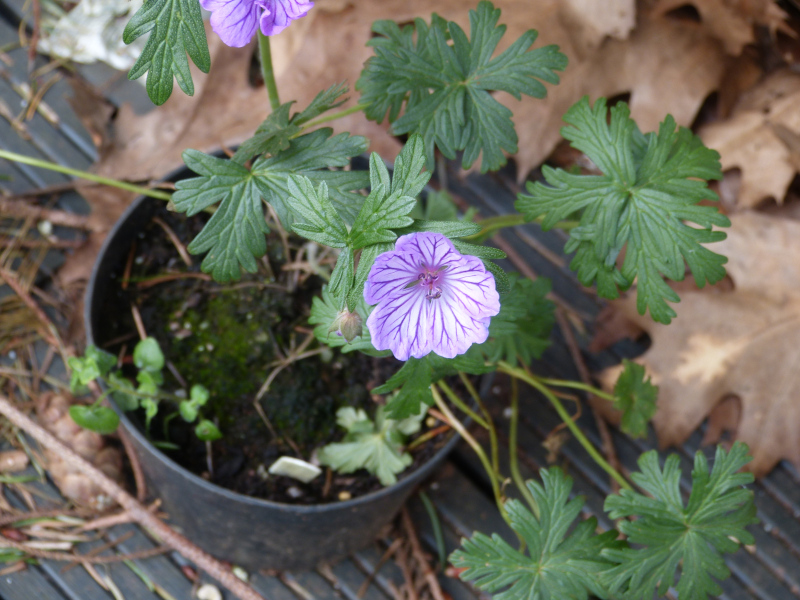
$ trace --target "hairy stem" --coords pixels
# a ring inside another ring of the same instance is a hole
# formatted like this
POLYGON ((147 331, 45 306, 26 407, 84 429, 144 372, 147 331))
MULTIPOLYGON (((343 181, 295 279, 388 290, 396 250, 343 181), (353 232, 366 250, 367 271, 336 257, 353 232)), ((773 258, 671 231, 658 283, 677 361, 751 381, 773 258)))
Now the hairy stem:
POLYGON ((527 383, 542 393, 553 406, 566 426, 595 462, 615 480, 624 489, 633 490, 632 486, 617 470, 612 467, 584 434, 574 421, 562 403, 550 389, 537 377, 522 369, 513 367, 502 361, 498 365, 498 370, 527 383))
POLYGON ((519 392, 518 379, 512 378, 511 383, 512 387, 511 396, 511 413, 509 439, 509 466, 512 478, 518 489, 529 505, 534 515, 538 520, 540 516, 540 510, 538 504, 526 485, 519 468, 518 458, 517 454, 518 440, 519 410, 519 392))
POLYGON ((482 447, 466 429, 462 423, 454 416, 440 394, 436 384, 431 384, 431 391, 435 402, 442 413, 448 420, 450 425, 470 446, 476 454, 481 462, 490 480, 495 501, 502 516, 506 522, 510 525, 510 518, 504 505, 504 500, 500 486, 501 476, 493 469, 491 464, 482 447))
POLYGON ((157 198, 160 200, 168 200, 173 196, 168 192, 143 187, 117 179, 112 179, 77 169, 71 169, 46 160, 42 160, 14 152, 9 152, 6 150, 0 150, 0 157, 10 161, 54 171, 89 181, 106 185, 153 198, 157 198))
POLYGON ((305 124, 301 129, 298 135, 305 131, 316 127, 322 124, 336 120, 350 115, 360 111, 369 106, 367 103, 360 103, 333 113, 322 116, 317 119, 305 124))
POLYGON ((459 377, 473 400, 480 409, 485 419, 490 438, 491 463, 496 473, 500 473, 499 460, 499 447, 497 439, 497 434, 495 425, 491 415, 474 387, 465 373, 459 371, 459 377))
POLYGON ((472 410, 464 401, 459 398, 457 394, 442 380, 438 382, 439 386, 447 396, 453 404, 482 427, 486 429, 490 428, 489 423, 472 410))
POLYGON ((270 41, 269 37, 263 34, 259 28, 257 33, 260 57, 261 71, 268 94, 270 105, 273 112, 280 107, 280 101, 272 62, 271 53, 270 41))
MULTIPOLYGON (((475 234, 462 238, 466 241, 472 243, 480 243, 491 237, 495 233, 500 230, 509 227, 513 227, 530 223, 541 223, 544 218, 543 216, 531 221, 526 221, 523 215, 518 213, 499 215, 485 218, 478 223, 481 227, 481 231, 475 234)), ((553 227, 567 230, 572 229, 578 226, 580 222, 574 221, 560 221, 553 227)))
POLYGON ((139 186, 122 181, 97 175, 92 173, 66 167, 47 161, 3 150, 0 150, 0 158, 19 163, 33 166, 61 173, 86 180, 137 193, 137 194, 167 201, 171 199, 171 193, 139 186))
POLYGON ((576 389, 587 392, 591 394, 612 402, 616 400, 613 394, 609 394, 590 385, 581 382, 565 380, 561 380, 545 378, 537 378, 540 382, 548 386, 561 387, 576 389))

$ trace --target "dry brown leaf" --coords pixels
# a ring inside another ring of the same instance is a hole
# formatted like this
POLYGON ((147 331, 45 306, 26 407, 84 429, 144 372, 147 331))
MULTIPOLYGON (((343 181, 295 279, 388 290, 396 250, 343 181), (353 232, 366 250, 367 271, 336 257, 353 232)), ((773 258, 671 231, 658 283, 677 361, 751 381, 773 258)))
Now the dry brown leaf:
POLYGON ((524 179, 530 171, 541 163, 560 139, 561 118, 571 105, 585 95, 589 95, 591 99, 629 94, 632 117, 644 132, 655 130, 669 112, 681 126, 690 126, 706 98, 718 87, 724 73, 727 59, 721 45, 709 36, 698 23, 682 23, 668 19, 644 19, 626 42, 609 38, 594 52, 582 59, 575 49, 559 41, 570 62, 560 84, 549 89, 547 98, 543 100, 527 99, 511 107, 520 138, 520 150, 516 157, 520 179, 524 179))
POLYGON ((787 15, 774 0, 690 0, 657 0, 652 9, 652 15, 660 16, 691 3, 697 10, 704 26, 711 36, 722 42, 726 52, 732 55, 739 55, 744 46, 755 41, 754 25, 766 26, 773 35, 778 30, 791 31, 786 24, 787 15))
POLYGON ((700 133, 705 144, 720 153, 723 170, 738 168, 743 172, 737 205, 738 209, 752 208, 769 197, 781 204, 795 175, 800 169, 800 75, 787 70, 774 73, 742 97, 729 119, 704 127, 700 133))
MULTIPOLYGON (((653 421, 661 446, 681 444, 725 398, 735 394, 741 402, 741 417, 735 436, 749 445, 754 458, 749 468, 761 476, 785 458, 800 466, 800 369, 800 344, 800 263, 795 259, 800 251, 800 223, 749 212, 733 216, 728 240, 714 245, 714 250, 729 257, 728 272, 735 285, 734 291, 718 293, 691 292, 682 294, 681 302, 674 307, 679 316, 667 327, 637 314, 633 295, 615 304, 621 311, 650 334, 653 346, 636 361, 644 364, 655 385, 660 387, 658 411, 653 421)), ((600 379, 609 390, 620 373, 619 367, 603 371, 600 379)))
MULTIPOLYGON (((75 423, 67 413, 72 401, 66 395, 49 392, 39 397, 36 406, 40 424, 51 433, 113 480, 117 481, 121 480, 122 465, 121 456, 118 450, 107 445, 103 437, 99 434, 82 428, 75 423)), ((82 506, 87 506, 97 510, 103 510, 109 507, 111 500, 92 479, 63 460, 58 454, 45 450, 44 455, 48 472, 64 496, 82 506)))
MULTIPOLYGON (((525 31, 532 28, 540 31, 536 47, 557 43, 572 60, 559 86, 548 86, 549 92, 566 87, 573 91, 555 102, 555 107, 541 111, 534 108, 541 100, 527 98, 521 102, 506 94, 498 94, 498 99, 514 111, 519 134, 522 162, 530 167, 538 165, 559 140, 560 118, 572 102, 585 93, 596 95, 591 87, 582 87, 579 82, 587 70, 576 68, 582 57, 591 57, 609 37, 625 39, 635 24, 635 0, 616 0, 599 3, 594 0, 496 0, 495 5, 503 10, 500 20, 509 29, 497 49, 501 52, 525 31), (552 134, 541 139, 536 131, 548 125, 538 122, 544 116, 553 122, 548 131, 552 134)), ((432 11, 468 30, 468 11, 475 6, 474 0, 384 0, 380 2, 321 2, 305 19, 304 29, 291 27, 272 41, 279 86, 284 97, 297 99, 301 107, 321 89, 345 80, 353 87, 358 78, 364 63, 374 52, 365 46, 373 20, 389 18, 405 24, 420 16, 428 20, 432 11)), ((392 160, 401 146, 389 133, 385 122, 379 126, 357 114, 331 124, 337 132, 346 131, 367 136, 372 142, 371 149, 392 160)), ((593 81, 598 82, 616 72, 617 65, 610 61, 608 73, 594 75, 593 81)), ((711 59, 702 56, 706 48, 700 47, 697 58, 701 66, 711 59)), ((348 107, 357 101, 357 93, 353 95, 348 107)), ((663 40, 658 52, 664 55, 663 40)), ((654 76, 648 72, 648 80, 654 76)), ((660 66, 648 63, 653 68, 660 66)))
POLYGON ((195 84, 195 96, 189 97, 176 89, 168 101, 145 115, 139 115, 127 104, 122 106, 113 124, 113 145, 101 158, 94 170, 101 175, 132 180, 147 180, 160 178, 183 164, 180 153, 189 148, 208 152, 235 144, 247 138, 269 113, 269 104, 264 86, 256 89, 248 83, 254 44, 241 48, 231 48, 224 45, 219 38, 207 30, 213 67, 206 76, 193 67, 192 73, 195 84))

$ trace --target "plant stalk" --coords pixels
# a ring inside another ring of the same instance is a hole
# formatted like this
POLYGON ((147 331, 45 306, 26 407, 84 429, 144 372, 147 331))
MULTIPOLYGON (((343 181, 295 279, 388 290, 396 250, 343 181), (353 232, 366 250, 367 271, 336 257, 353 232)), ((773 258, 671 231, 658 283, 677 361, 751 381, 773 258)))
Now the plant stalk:
POLYGON ((333 113, 322 116, 317 119, 305 124, 301 129, 298 135, 309 129, 316 127, 322 124, 336 120, 350 115, 360 111, 369 106, 367 103, 360 103, 333 113))
POLYGON ((537 521, 540 517, 540 510, 538 504, 530 491, 525 484, 524 479, 519 469, 518 456, 517 457, 518 439, 519 413, 519 388, 517 378, 512 378, 511 383, 512 387, 511 396, 511 413, 509 437, 509 466, 512 478, 518 489, 529 505, 537 521))
POLYGON ((171 197, 171 193, 164 191, 147 188, 139 186, 122 181, 97 175, 92 173, 66 167, 47 161, 3 150, 0 150, 0 158, 19 163, 46 169, 101 184, 136 193, 141 195, 163 200, 169 201, 171 197))
POLYGON ((484 417, 487 424, 487 428, 490 438, 490 442, 491 460, 494 471, 500 474, 499 457, 499 448, 496 428, 491 415, 474 387, 465 373, 459 371, 459 376, 462 382, 465 386, 474 402, 478 405, 484 417))
MULTIPOLYGON (((523 225, 529 223, 540 223, 544 220, 543 216, 530 221, 526 221, 523 215, 518 213, 499 215, 485 218, 477 223, 481 226, 481 231, 470 236, 463 237, 463 240, 471 243, 480 243, 491 237, 495 233, 501 229, 523 225)), ((567 230, 575 228, 579 225, 579 221, 559 221, 552 227, 567 230)))
POLYGON ((280 101, 272 62, 271 53, 270 41, 269 37, 263 34, 259 28, 257 33, 262 74, 267 91, 271 108, 273 112, 280 107, 280 101))
POLYGON ((553 406, 562 420, 574 436, 596 463, 614 479, 623 489, 634 490, 629 482, 615 469, 610 465, 576 424, 562 403, 540 379, 522 369, 513 367, 502 361, 498 365, 498 370, 502 372, 527 383, 542 393, 553 406))
POLYGON ((437 388, 437 384, 431 384, 431 391, 435 402, 442 413, 448 420, 452 428, 458 432, 461 436, 470 446, 476 454, 481 462, 490 480, 495 501, 502 516, 511 527, 510 518, 504 505, 504 501, 499 481, 500 477, 498 473, 494 471, 490 462, 483 449, 480 445, 469 433, 463 425, 452 413, 439 392, 437 388))
POLYGON ((560 380, 545 378, 538 378, 541 383, 553 387, 561 387, 577 389, 599 397, 612 402, 616 401, 615 396, 592 386, 581 382, 565 380, 560 380))
POLYGON ((467 406, 465 402, 461 400, 455 392, 443 381, 438 382, 438 385, 444 392, 453 404, 482 427, 486 429, 490 428, 489 423, 467 406))

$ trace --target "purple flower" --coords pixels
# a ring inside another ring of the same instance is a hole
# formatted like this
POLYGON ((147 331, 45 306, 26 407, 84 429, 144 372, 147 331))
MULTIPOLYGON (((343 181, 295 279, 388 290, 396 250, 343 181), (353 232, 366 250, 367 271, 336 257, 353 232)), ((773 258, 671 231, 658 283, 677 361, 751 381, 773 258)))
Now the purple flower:
POLYGON ((309 0, 200 0, 201 7, 213 13, 210 20, 213 29, 227 46, 243 47, 251 40, 259 24, 263 34, 268 36, 277 34, 287 27, 291 21, 305 16, 315 3, 309 0))
POLYGON ((498 314, 500 305, 493 275, 487 271, 479 258, 458 253, 450 240, 441 233, 410 233, 399 238, 394 250, 378 256, 371 269, 364 290, 364 297, 367 303, 377 305, 368 318, 367 323, 373 345, 379 350, 389 349, 398 360, 408 360, 410 356, 420 358, 432 352, 446 358, 452 358, 465 352, 474 343, 482 343, 487 339, 490 317, 498 314))

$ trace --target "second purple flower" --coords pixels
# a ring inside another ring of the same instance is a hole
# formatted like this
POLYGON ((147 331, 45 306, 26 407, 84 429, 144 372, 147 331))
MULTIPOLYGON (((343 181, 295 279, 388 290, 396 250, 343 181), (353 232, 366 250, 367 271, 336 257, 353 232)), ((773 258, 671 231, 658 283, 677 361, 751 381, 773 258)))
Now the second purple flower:
POLYGON ((446 358, 452 358, 467 351, 473 343, 482 343, 487 340, 490 318, 498 314, 500 305, 493 275, 487 272, 480 258, 460 254, 446 236, 436 233, 413 233, 399 237, 394 250, 380 255, 372 266, 364 290, 366 303, 377 305, 366 321, 374 347, 379 350, 390 350, 398 360, 407 360, 411 357, 420 358, 432 352, 446 358))
POLYGON ((314 5, 311 0, 200 0, 201 6, 212 13, 210 21, 213 30, 227 46, 242 47, 249 43, 259 26, 263 34, 268 36, 280 33, 294 20, 305 16, 314 5))

